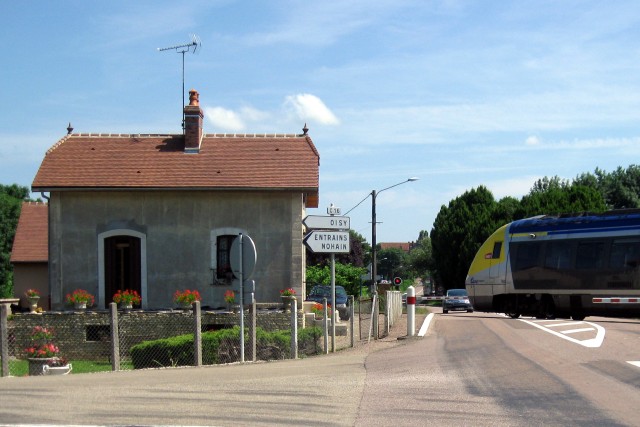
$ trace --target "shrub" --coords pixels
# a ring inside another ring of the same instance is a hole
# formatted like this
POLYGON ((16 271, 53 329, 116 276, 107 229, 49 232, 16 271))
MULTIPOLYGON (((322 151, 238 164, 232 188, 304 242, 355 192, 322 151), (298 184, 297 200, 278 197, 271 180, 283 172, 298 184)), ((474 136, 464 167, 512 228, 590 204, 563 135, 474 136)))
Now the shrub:
MULTIPOLYGON (((194 342, 193 333, 174 337, 143 342, 131 347, 130 352, 132 362, 134 369, 183 366, 194 366, 194 356, 193 352, 194 342)), ((238 326, 230 328, 202 333, 202 340, 203 364, 207 365, 223 363, 239 360, 240 330, 238 326)), ((256 328, 257 359, 264 360, 281 359, 289 357, 290 339, 290 330, 268 332, 261 328, 256 328)), ((298 330, 298 343, 299 351, 307 355, 321 353, 321 348, 319 344, 323 331, 318 327, 312 327, 298 330)), ((245 332, 245 345, 249 342, 249 335, 245 332)))

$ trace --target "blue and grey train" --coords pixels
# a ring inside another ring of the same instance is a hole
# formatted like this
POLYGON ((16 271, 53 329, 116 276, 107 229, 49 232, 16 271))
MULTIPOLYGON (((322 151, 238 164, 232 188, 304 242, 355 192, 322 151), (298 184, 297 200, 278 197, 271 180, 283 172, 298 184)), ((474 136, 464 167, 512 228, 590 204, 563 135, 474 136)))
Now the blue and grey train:
POLYGON ((541 216, 515 221, 501 227, 490 236, 479 249, 470 267, 466 280, 466 287, 473 306, 478 311, 505 313, 514 318, 525 315, 541 318, 570 317, 575 320, 582 320, 587 316, 640 317, 640 216, 640 210, 614 210, 599 214, 541 216))

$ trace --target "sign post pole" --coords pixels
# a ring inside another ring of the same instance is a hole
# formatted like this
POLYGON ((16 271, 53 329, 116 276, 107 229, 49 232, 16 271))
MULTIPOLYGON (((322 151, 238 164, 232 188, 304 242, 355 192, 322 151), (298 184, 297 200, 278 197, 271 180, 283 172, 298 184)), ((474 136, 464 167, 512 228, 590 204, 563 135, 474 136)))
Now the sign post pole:
POLYGON ((336 305, 335 282, 335 253, 331 253, 331 308, 332 306, 331 314, 331 318, 332 332, 331 330, 332 338, 332 353, 335 353, 336 349, 335 345, 336 329, 336 324, 337 314, 336 305))
POLYGON ((243 235, 241 232, 238 237, 239 241, 239 257, 240 261, 239 266, 239 272, 240 290, 239 294, 240 314, 240 361, 243 364, 245 360, 244 349, 244 303, 243 299, 244 288, 243 265, 244 264, 243 253, 243 235))

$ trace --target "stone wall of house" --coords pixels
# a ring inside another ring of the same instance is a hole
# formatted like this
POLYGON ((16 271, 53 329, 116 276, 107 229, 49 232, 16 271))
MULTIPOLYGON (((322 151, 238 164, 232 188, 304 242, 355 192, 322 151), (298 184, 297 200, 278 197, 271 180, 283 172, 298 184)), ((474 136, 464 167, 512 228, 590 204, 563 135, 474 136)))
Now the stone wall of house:
MULTIPOLYGON (((41 314, 15 314, 8 319, 10 355, 23 358, 23 353, 30 343, 30 335, 36 325, 53 329, 55 336, 53 341, 59 347, 61 356, 71 359, 78 358, 88 360, 106 360, 110 354, 110 338, 111 334, 110 315, 107 310, 97 311, 73 312, 48 312, 41 314)), ((118 311, 118 324, 121 356, 126 358, 130 347, 143 341, 165 338, 194 332, 195 319, 193 312, 173 310, 165 311, 148 311, 134 310, 130 312, 118 311)), ((202 311, 201 316, 201 330, 205 331, 229 328, 240 323, 239 314, 202 311)), ((256 326, 269 331, 290 329, 291 313, 272 311, 257 311, 256 326)), ((245 314, 245 328, 250 324, 251 319, 249 314, 245 314)), ((302 327, 302 311, 298 316, 298 324, 302 327)))
POLYGON ((72 191, 50 193, 50 212, 49 286, 51 294, 51 309, 64 310, 64 296, 78 288, 87 290, 96 297, 96 303, 99 308, 106 308, 112 296, 105 287, 105 271, 104 237, 114 235, 130 235, 144 240, 141 264, 143 308, 156 310, 173 307, 172 297, 175 290, 198 290, 202 296, 202 307, 224 307, 224 292, 233 287, 232 281, 218 281, 213 268, 216 257, 212 250, 212 232, 220 228, 241 230, 255 242, 257 257, 253 278, 256 282, 255 299, 260 302, 274 302, 279 300, 279 290, 291 287, 297 290, 299 295, 304 295, 304 259, 302 218, 304 214, 302 195, 294 192, 174 191, 72 191))

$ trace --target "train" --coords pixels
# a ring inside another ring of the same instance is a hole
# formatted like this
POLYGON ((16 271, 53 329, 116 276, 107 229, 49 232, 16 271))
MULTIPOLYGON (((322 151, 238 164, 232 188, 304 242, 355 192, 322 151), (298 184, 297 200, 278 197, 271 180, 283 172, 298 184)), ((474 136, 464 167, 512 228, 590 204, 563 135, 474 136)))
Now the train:
POLYGON ((582 321, 586 316, 640 317, 640 208, 595 213, 544 215, 514 221, 499 228, 481 245, 470 266, 465 282, 469 297, 476 311, 503 313, 513 318, 523 315, 539 318, 569 318, 582 321))

